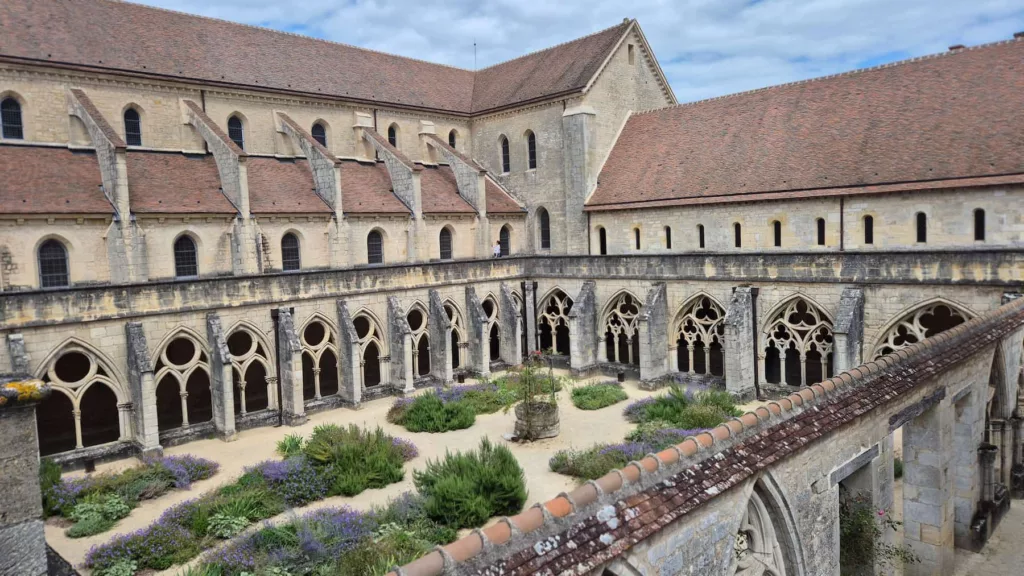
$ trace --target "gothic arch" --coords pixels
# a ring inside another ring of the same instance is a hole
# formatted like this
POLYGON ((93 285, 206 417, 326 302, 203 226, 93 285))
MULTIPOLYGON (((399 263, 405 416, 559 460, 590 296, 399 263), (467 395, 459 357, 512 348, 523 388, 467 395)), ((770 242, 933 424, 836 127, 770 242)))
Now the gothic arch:
POLYGON ((203 338, 195 331, 185 327, 181 327, 167 334, 156 348, 152 363, 154 375, 158 427, 161 431, 209 421, 212 417, 212 394, 210 377, 209 350, 203 338))
MULTIPOLYGON (((564 290, 556 286, 548 291, 539 302, 536 312, 539 345, 542 350, 552 349, 557 353, 564 356, 568 356, 570 352, 570 343, 571 339, 569 313, 573 305, 573 300, 564 290)), ((515 299, 519 293, 513 293, 515 299)))
POLYGON ((701 291, 686 300, 675 315, 671 329, 675 337, 677 371, 692 374, 708 374, 716 376, 724 376, 724 325, 725 309, 719 301, 705 291, 701 291))
POLYGON ((419 301, 415 301, 409 308, 406 317, 411 333, 411 345, 413 353, 413 363, 414 377, 426 376, 430 374, 431 369, 429 323, 429 315, 427 307, 419 301))
POLYGON ((183 337, 194 341, 202 352, 209 355, 210 350, 205 337, 195 330, 189 327, 181 326, 169 332, 163 337, 154 349, 150 364, 155 373, 162 356, 168 345, 173 341, 183 337))
POLYGON ((829 312, 808 296, 799 293, 786 298, 770 310, 763 323, 761 350, 762 373, 766 383, 774 384, 805 385, 814 384, 832 375, 833 319, 829 312))
POLYGON ((795 518, 781 489, 768 472, 755 481, 738 527, 734 549, 734 567, 728 572, 737 576, 806 576, 806 571, 800 539, 794 536, 797 534, 795 518))
POLYGON ((899 313, 882 329, 874 347, 871 358, 876 359, 888 353, 894 352, 953 327, 974 317, 975 314, 965 307, 943 298, 936 297, 916 304, 899 313))
POLYGON ((461 367, 466 357, 465 351, 469 343, 465 331, 465 326, 464 317, 460 308, 452 299, 448 298, 443 301, 443 307, 449 317, 451 324, 451 332, 450 336, 452 369, 457 369, 461 367))
POLYGON ((244 415, 251 411, 257 411, 265 409, 276 409, 276 379, 274 350, 261 330, 247 320, 240 320, 226 332, 235 390, 235 406, 237 414, 244 415), (235 337, 245 332, 251 340, 247 349, 242 340, 235 337))
POLYGON ((330 319, 318 312, 314 312, 304 322, 298 332, 302 355, 303 393, 304 400, 317 400, 325 396, 336 395, 339 389, 337 367, 338 356, 336 327, 330 319))
POLYGON ((481 307, 486 317, 486 331, 488 342, 488 359, 492 361, 500 360, 500 340, 499 313, 498 300, 489 292, 481 302, 481 307))
POLYGON ((77 337, 71 335, 49 353, 38 366, 36 372, 36 378, 46 379, 54 363, 61 356, 76 349, 87 355, 92 355, 98 367, 103 369, 120 401, 127 401, 131 399, 127 387, 123 384, 125 380, 113 361, 105 354, 96 347, 77 337))
POLYGON ((601 314, 599 333, 603 334, 604 346, 604 361, 621 364, 638 365, 640 360, 639 355, 639 319, 643 306, 643 302, 628 290, 620 290, 608 300, 601 314))
POLYGON ((356 329, 360 351, 362 387, 367 388, 379 385, 383 381, 383 377, 386 372, 383 365, 389 356, 387 333, 382 329, 384 325, 370 309, 364 307, 357 311, 351 318, 356 329))

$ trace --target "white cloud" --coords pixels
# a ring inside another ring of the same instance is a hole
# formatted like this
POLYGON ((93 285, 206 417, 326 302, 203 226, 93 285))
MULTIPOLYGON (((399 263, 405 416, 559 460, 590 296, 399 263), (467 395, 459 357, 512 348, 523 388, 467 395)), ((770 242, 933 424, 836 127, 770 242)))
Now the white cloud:
POLYGON ((1024 7, 1019 0, 633 0, 626 2, 607 0, 454 0, 447 2, 417 0, 141 0, 151 5, 300 33, 392 53, 472 69, 474 65, 473 42, 477 43, 476 62, 480 68, 600 30, 631 16, 638 19, 681 102, 823 75, 941 51, 954 44, 972 45, 1010 38, 1015 31, 1024 31, 1024 7))

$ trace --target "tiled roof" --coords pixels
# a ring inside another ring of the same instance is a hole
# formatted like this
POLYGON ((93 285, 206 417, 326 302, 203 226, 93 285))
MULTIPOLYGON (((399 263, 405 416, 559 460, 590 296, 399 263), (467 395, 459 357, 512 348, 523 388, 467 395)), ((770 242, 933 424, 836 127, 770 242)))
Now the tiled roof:
POLYGON ((459 195, 455 176, 450 167, 446 166, 425 168, 420 172, 421 178, 420 182, 421 190, 422 210, 424 214, 467 213, 475 213, 474 208, 459 195))
POLYGON ((478 71, 473 89, 473 112, 480 112, 548 97, 552 95, 582 90, 597 72, 613 48, 631 25, 631 21, 627 20, 618 25, 579 39, 495 65, 478 71))
MULTIPOLYGON (((716 497, 819 439, 873 411, 913 393, 916 388, 951 369, 1024 326, 1024 299, 1018 299, 973 320, 761 407, 590 482, 443 547, 449 561, 466 564, 458 567, 460 574, 527 576, 534 574, 588 573, 716 497)), ((448 564, 441 552, 434 551, 402 567, 403 576, 441 576, 448 564)), ((897 415, 891 416, 889 425, 898 424, 897 415)))
POLYGON ((173 78, 257 87, 463 113, 493 109, 582 88, 602 63, 626 23, 600 33, 475 72, 292 34, 144 6, 107 0, 4 0, 0 5, 0 54, 12 57, 173 78))
POLYGON ((212 155, 187 155, 179 153, 169 153, 128 151, 126 155, 130 207, 134 213, 196 213, 235 214, 237 211, 220 190, 219 174, 212 155))
POLYGON ((249 194, 250 212, 256 214, 289 213, 332 213, 331 209, 315 192, 315 183, 307 160, 282 160, 274 158, 256 157, 251 156, 246 159, 249 194))
POLYGON ((485 188, 486 192, 486 210, 487 214, 516 214, 525 215, 525 209, 512 198, 500 185, 488 178, 486 178, 485 188))
POLYGON ((85 92, 80 89, 74 88, 69 91, 78 101, 86 112, 96 124, 105 137, 114 147, 122 149, 126 148, 126 144, 122 138, 99 111, 85 92))
POLYGON ((62 148, 9 145, 0 148, 0 213, 9 214, 55 213, 94 214, 113 214, 113 208, 101 190, 102 179, 96 155, 92 152, 75 152, 62 148))
POLYGON ((744 200, 743 195, 784 192, 813 196, 821 190, 1024 174, 1024 40, 1014 40, 946 53, 876 68, 763 89, 634 115, 628 121, 600 174, 597 189, 587 204, 592 210, 607 205, 642 207, 643 203, 718 197, 744 200))
POLYGON ((410 215, 410 210, 393 194, 391 181, 385 165, 381 162, 372 164, 349 161, 342 161, 341 168, 342 209, 344 213, 381 214, 399 214, 410 215))

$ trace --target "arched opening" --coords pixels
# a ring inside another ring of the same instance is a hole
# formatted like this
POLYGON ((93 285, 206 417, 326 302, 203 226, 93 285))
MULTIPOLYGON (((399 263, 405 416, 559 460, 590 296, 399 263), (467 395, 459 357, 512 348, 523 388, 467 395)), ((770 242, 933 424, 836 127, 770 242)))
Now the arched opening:
POLYGON ((638 319, 640 312, 640 304, 630 293, 622 293, 614 298, 607 308, 604 317, 604 332, 606 360, 608 362, 631 365, 639 365, 639 344, 638 319))
POLYGON ((38 260, 41 288, 48 288, 65 287, 69 286, 69 273, 67 252, 63 244, 56 240, 52 239, 46 241, 39 247, 38 260))
POLYGON ((703 224, 698 224, 697 228, 698 234, 698 242, 700 250, 705 248, 705 233, 703 224))
POLYGON ((986 237, 985 223, 985 211, 980 208, 974 210, 973 214, 974 216, 974 237, 975 241, 985 241, 986 237))
POLYGON ((46 456, 72 450, 76 448, 76 436, 73 412, 73 404, 70 398, 61 392, 54 391, 36 407, 37 434, 41 456, 46 456))
POLYGON ((540 236, 540 245, 541 249, 551 249, 550 221, 548 212, 544 207, 537 209, 537 213, 540 236))
POLYGON ((542 302, 538 316, 539 345, 541 350, 553 350, 556 354, 568 356, 570 352, 569 314, 573 304, 573 300, 560 290, 555 290, 542 302))
POLYGON ((448 143, 451 148, 456 149, 457 147, 457 131, 453 128, 448 135, 448 143))
POLYGON ((461 357, 459 345, 460 341, 459 335, 457 331, 453 329, 451 332, 451 353, 452 369, 458 369, 461 365, 461 357))
POLYGON ((293 233, 289 232, 284 235, 281 240, 282 270, 289 271, 299 270, 301 266, 301 261, 299 243, 297 236, 293 233))
POLYGON ((376 230, 372 230, 367 237, 367 253, 368 263, 372 265, 384 263, 383 244, 383 238, 380 232, 376 230))
POLYGON ((927 243, 927 218, 926 213, 920 212, 916 214, 916 241, 919 243, 927 243))
POLYGON ((315 371, 316 365, 313 356, 307 352, 303 352, 301 356, 302 360, 303 386, 303 399, 306 401, 312 400, 316 398, 316 375, 315 371))
POLYGON ((398 139, 399 129, 397 124, 393 123, 388 127, 387 134, 388 141, 391 146, 397 149, 399 148, 399 143, 398 139))
POLYGON ((780 221, 773 221, 772 225, 773 227, 773 231, 774 247, 782 247, 782 226, 780 221))
POLYGON ((672 230, 670 226, 664 226, 665 238, 665 249, 672 249, 672 230))
POLYGON ((339 385, 337 361, 336 355, 332 349, 327 349, 322 352, 319 365, 320 371, 320 390, 321 396, 329 396, 337 394, 339 390, 339 385))
POLYGON ((503 225, 499 232, 499 239, 500 255, 503 257, 511 255, 511 232, 508 225, 503 225))
POLYGON ((510 149, 508 139, 502 135, 499 139, 501 168, 502 174, 508 174, 510 171, 510 149))
POLYGON ((873 360, 899 350, 930 337, 948 330, 963 323, 970 317, 967 313, 942 302, 937 302, 930 304, 924 305, 905 315, 887 330, 883 339, 876 345, 873 356, 873 360))
POLYGON ((634 245, 636 250, 641 250, 641 233, 639 228, 633 228, 634 240, 634 245))
POLYGON ((158 427, 160 431, 181 427, 183 422, 182 400, 180 386, 177 379, 169 375, 163 377, 157 385, 156 390, 157 415, 158 427))
POLYGON ((817 243, 820 246, 826 246, 826 226, 824 218, 817 218, 816 221, 817 243))
POLYGON ((228 133, 229 137, 237 146, 243 150, 245 149, 244 142, 244 130, 242 121, 238 116, 232 115, 228 121, 228 133))
POLYGON ((537 154, 536 135, 531 131, 527 131, 526 135, 528 163, 528 169, 537 169, 537 154))
POLYGON ((737 222, 733 224, 734 232, 734 244, 736 248, 741 248, 742 244, 741 231, 741 224, 737 222))
POLYGON ((801 576, 804 572, 797 546, 790 535, 796 532, 792 529, 792 523, 788 522, 780 502, 781 494, 768 477, 757 481, 742 515, 737 533, 734 539, 735 575, 746 575, 801 576))
POLYGON ((417 361, 416 365, 417 369, 416 375, 419 376, 429 375, 431 370, 430 354, 429 339, 428 335, 424 334, 420 336, 417 346, 417 361))
POLYGON ((832 376, 832 352, 833 338, 831 321, 824 312, 808 300, 798 296, 788 300, 786 304, 777 309, 767 322, 762 338, 764 343, 764 373, 766 382, 776 384, 780 383, 798 386, 810 385, 832 376))
POLYGON ((190 424, 198 424, 210 421, 213 417, 212 401, 209 376, 205 370, 197 369, 192 372, 186 383, 188 420, 190 424))
POLYGON ((363 355, 363 369, 364 387, 370 388, 381 384, 380 353, 378 348, 375 342, 369 342, 366 346, 363 355))
POLYGON ((322 146, 327 147, 327 135, 325 126, 319 121, 314 123, 311 129, 311 134, 314 139, 322 146))
POLYGON ((175 274, 176 278, 193 278, 198 276, 198 265, 196 245, 193 239, 187 235, 182 235, 175 241, 174 246, 175 274))
POLYGON ((87 447, 117 441, 120 436, 120 422, 117 397, 110 387, 101 383, 97 383, 90 386, 80 400, 82 446, 87 447))
POLYGON ((133 108, 128 108, 124 111, 123 118, 126 144, 130 146, 142 146, 142 140, 141 119, 138 111, 133 108))
POLYGON ((252 412, 267 409, 269 405, 268 387, 266 370, 261 362, 253 362, 248 368, 245 373, 245 392, 246 412, 252 412))
POLYGON ((773 342, 765 348, 765 369, 764 373, 766 382, 777 384, 781 382, 781 371, 780 352, 773 342))
POLYGON ((693 374, 708 374, 719 376, 724 374, 721 340, 724 336, 724 310, 717 302, 706 295, 693 299, 682 308, 675 321, 676 333, 678 371, 693 374))
POLYGON ((864 244, 873 244, 873 217, 869 215, 865 215, 863 219, 864 235, 864 244))
POLYGON ((440 232, 439 237, 440 252, 439 256, 441 260, 448 260, 452 259, 452 253, 453 249, 452 242, 452 233, 448 227, 443 227, 440 232))
POLYGON ((20 103, 14 97, 7 97, 0 102, 0 135, 6 139, 24 139, 24 133, 22 117, 22 111, 20 103))
POLYGON ((492 361, 496 361, 500 359, 500 331, 496 323, 491 325, 489 333, 489 359, 492 361))
POLYGON ((598 228, 599 242, 599 255, 607 255, 607 237, 606 230, 603 226, 598 228))

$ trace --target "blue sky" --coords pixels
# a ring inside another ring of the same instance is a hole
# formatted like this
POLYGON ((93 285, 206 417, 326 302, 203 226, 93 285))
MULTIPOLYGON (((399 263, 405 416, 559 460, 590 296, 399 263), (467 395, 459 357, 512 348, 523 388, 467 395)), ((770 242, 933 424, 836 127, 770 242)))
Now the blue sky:
POLYGON ((850 70, 942 51, 955 44, 974 45, 1011 38, 1014 32, 1024 31, 1024 3, 1020 0, 631 0, 627 2, 599 0, 454 0, 446 2, 427 0, 141 0, 145 4, 283 30, 470 69, 474 67, 473 43, 477 43, 476 66, 483 67, 612 26, 627 17, 638 19, 680 102, 684 102, 850 70))

